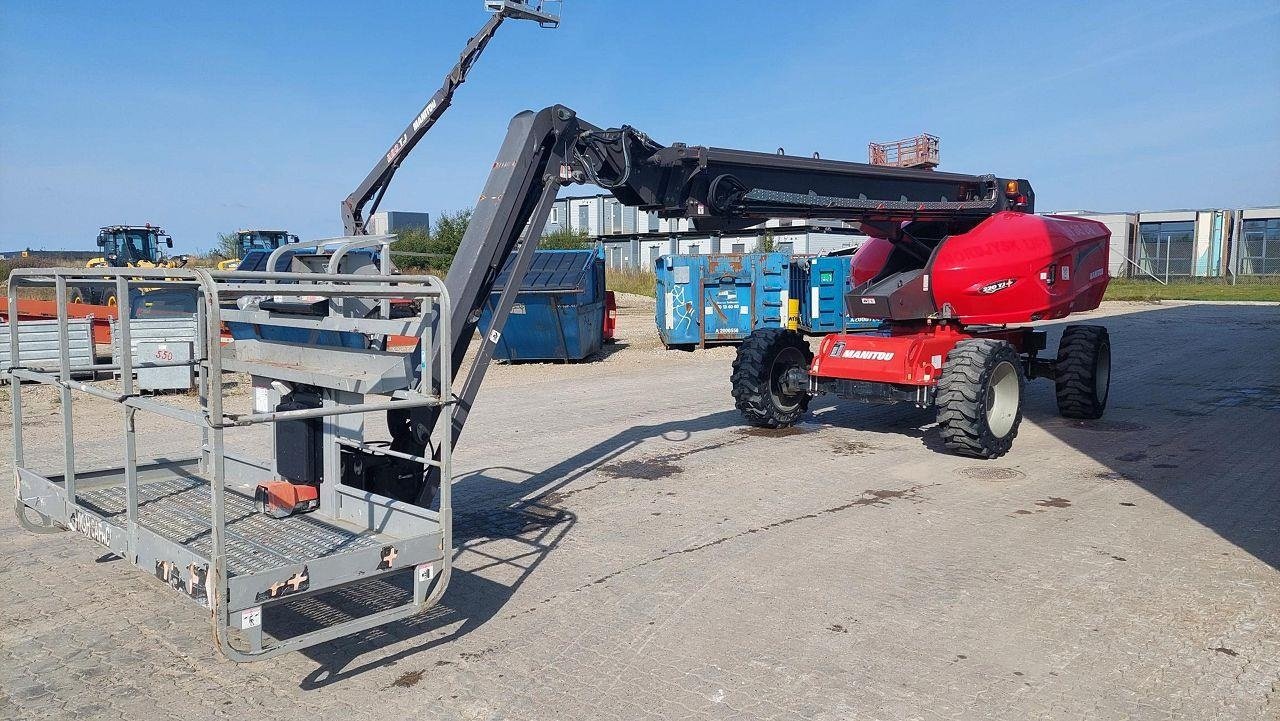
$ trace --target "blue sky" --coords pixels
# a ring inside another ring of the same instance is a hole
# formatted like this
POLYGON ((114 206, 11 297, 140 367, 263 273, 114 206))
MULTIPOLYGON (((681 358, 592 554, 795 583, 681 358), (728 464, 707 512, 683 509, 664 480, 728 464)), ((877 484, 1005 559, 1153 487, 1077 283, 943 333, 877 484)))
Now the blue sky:
MULTIPOLYGON (((1280 205, 1280 2, 1113 2, 976 6, 971 3, 566 0, 562 27, 546 31, 524 21, 504 24, 444 118, 400 170, 382 208, 433 212, 469 206, 479 191, 512 114, 562 102, 601 127, 631 123, 661 142, 694 143, 865 161, 867 142, 930 132, 942 137, 942 170, 1029 177, 1037 192, 1038 209, 1140 209, 1280 205)), ((213 247, 216 233, 246 226, 285 227, 305 237, 340 235, 339 205, 435 89, 465 42, 487 19, 480 0, 350 3, 3 2, 0 14, 0 249, 89 247, 100 224, 153 222, 167 227, 183 252, 213 247)))

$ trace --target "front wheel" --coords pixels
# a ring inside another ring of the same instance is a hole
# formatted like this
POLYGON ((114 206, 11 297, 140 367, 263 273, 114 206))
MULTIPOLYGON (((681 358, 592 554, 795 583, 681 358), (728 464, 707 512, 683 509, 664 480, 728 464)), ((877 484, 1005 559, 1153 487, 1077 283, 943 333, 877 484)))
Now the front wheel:
POLYGON ((988 339, 973 339, 958 342, 947 356, 937 387, 937 417, 946 447, 957 454, 980 458, 994 458, 1002 455, 1010 449, 1022 417, 1021 399, 1024 383, 1021 358, 1009 342, 988 339))
POLYGON ((797 332, 780 328, 766 328, 753 331, 738 349, 732 368, 731 383, 735 405, 749 424, 760 427, 779 428, 793 426, 807 410, 810 399, 808 392, 796 390, 784 381, 785 376, 806 372, 813 358, 809 345, 797 332))

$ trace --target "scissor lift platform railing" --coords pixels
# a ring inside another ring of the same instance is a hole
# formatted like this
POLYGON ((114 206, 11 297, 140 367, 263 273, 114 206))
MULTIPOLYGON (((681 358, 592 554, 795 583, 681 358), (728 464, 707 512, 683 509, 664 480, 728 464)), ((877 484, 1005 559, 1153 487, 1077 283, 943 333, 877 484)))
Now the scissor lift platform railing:
MULTIPOLYGON (((197 294, 197 345, 193 360, 199 387, 199 407, 195 410, 136 393, 130 353, 117 353, 117 363, 72 366, 64 339, 57 368, 5 368, 13 387, 14 456, 19 521, 31 531, 76 530, 210 610, 220 649, 233 661, 253 660, 326 641, 420 612, 441 598, 451 571, 451 496, 448 482, 441 485, 438 511, 407 504, 325 478, 318 511, 276 519, 255 510, 253 488, 275 474, 272 465, 225 452, 224 431, 229 428, 296 418, 323 418, 335 424, 340 415, 437 405, 448 424, 454 403, 429 389, 432 369, 449 389, 452 374, 447 352, 425 362, 415 378, 411 364, 395 362, 394 354, 373 350, 391 382, 366 378, 362 391, 386 398, 348 404, 329 402, 314 410, 229 413, 223 409, 221 374, 237 364, 235 347, 220 347, 223 314, 262 326, 279 323, 293 329, 313 324, 315 329, 416 336, 423 354, 430 354, 433 339, 447 347, 450 340, 448 294, 440 280, 430 276, 351 276, 320 274, 218 272, 199 269, 145 270, 21 269, 11 276, 9 295, 12 304, 21 286, 53 285, 60 316, 65 319, 67 281, 112 283, 123 298, 132 284, 188 286, 197 294), (399 605, 281 639, 263 638, 263 610, 314 592, 412 571, 412 594, 399 605), (422 301, 418 316, 400 319, 290 316, 249 309, 224 310, 222 301, 263 293, 267 280, 271 296, 414 298, 422 301), (37 471, 24 463, 21 380, 59 386, 62 396, 64 467, 61 475, 37 471), (75 427, 70 403, 73 390, 117 403, 122 409, 123 465, 88 471, 75 468, 75 427), (200 428, 200 445, 190 457, 138 463, 135 423, 137 411, 153 413, 200 428), (119 391, 72 380, 72 375, 87 370, 119 373, 119 391)), ((350 395, 350 367, 335 367, 331 349, 320 349, 313 365, 295 344, 281 343, 281 357, 297 373, 350 395)), ((254 341, 249 367, 270 368, 271 341, 254 341)), ((444 479, 450 477, 451 438, 444 435, 438 461, 420 457, 420 463, 438 465, 444 479)), ((129 347, 127 324, 121 324, 116 350, 129 347)), ((12 334, 11 357, 20 358, 17 334, 12 334)), ((362 446, 360 441, 341 437, 342 445, 362 446)))

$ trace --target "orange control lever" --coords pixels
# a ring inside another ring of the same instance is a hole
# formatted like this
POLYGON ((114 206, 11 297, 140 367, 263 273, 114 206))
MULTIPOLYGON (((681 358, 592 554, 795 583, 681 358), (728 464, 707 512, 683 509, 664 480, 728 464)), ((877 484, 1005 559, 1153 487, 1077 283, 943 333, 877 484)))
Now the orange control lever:
POLYGON ((315 510, 319 505, 318 486, 304 484, 295 484, 285 481, 276 481, 259 484, 255 491, 255 507, 258 512, 277 518, 283 518, 298 513, 315 510))

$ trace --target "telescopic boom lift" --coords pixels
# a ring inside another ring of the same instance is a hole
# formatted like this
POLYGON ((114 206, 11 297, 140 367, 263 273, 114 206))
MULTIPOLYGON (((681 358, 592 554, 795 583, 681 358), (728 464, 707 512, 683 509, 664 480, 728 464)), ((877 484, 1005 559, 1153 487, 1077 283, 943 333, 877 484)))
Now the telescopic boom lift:
MULTIPOLYGON (((662 145, 630 126, 603 130, 559 105, 515 116, 445 280, 452 304, 453 346, 432 351, 451 354, 452 364, 461 367, 485 303, 498 292, 491 325, 456 392, 451 440, 460 435, 560 187, 588 182, 606 190, 622 203, 670 218, 689 218, 699 230, 738 230, 775 217, 838 218, 857 222, 872 238, 867 258, 855 264, 855 287, 846 300, 853 315, 886 319, 885 336, 833 333, 822 340, 826 358, 816 359, 795 332, 772 328, 747 340, 734 365, 733 385, 736 404, 750 424, 777 427, 797 423, 813 394, 828 393, 875 402, 908 401, 924 407, 938 405, 945 443, 956 452, 989 458, 1006 451, 1020 419, 1023 378, 1057 378, 1060 409, 1069 417, 1098 417, 1106 403, 1110 350, 1104 328, 1070 326, 1056 362, 1037 358, 1045 333, 1003 325, 1056 318, 1097 307, 1106 284, 1106 227, 1085 219, 1034 215, 1034 193, 1028 180, 900 168, 690 145, 662 145), (952 349, 963 348, 965 368, 953 367, 952 349), (494 287, 506 263, 513 265, 504 287, 494 287), (969 376, 978 387, 956 385, 969 376)), ((438 410, 425 407, 389 419, 395 449, 415 455, 425 454, 436 429, 438 410)), ((441 479, 436 468, 428 468, 416 503, 429 504, 441 479)))

